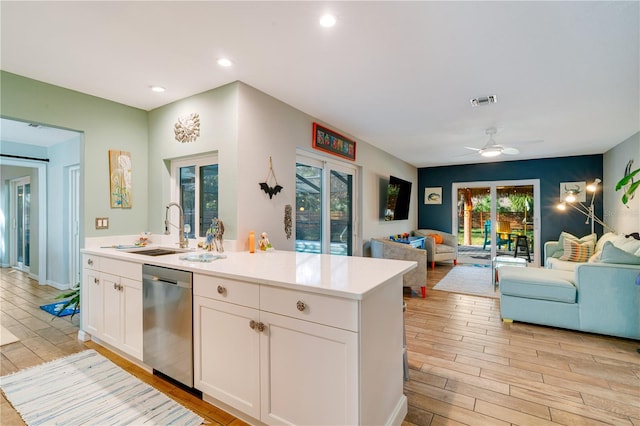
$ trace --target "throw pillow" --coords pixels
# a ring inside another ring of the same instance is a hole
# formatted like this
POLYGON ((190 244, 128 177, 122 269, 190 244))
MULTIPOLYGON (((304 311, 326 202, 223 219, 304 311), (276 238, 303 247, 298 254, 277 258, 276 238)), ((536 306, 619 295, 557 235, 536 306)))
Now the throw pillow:
POLYGON ((621 264, 640 265, 640 256, 635 256, 635 255, 615 246, 614 244, 608 241, 604 244, 601 256, 599 262, 604 263, 621 264))
POLYGON ((428 236, 432 237, 435 241, 436 244, 441 244, 443 243, 443 239, 442 235, 433 233, 434 234, 428 234, 428 236))
MULTIPOLYGON (((559 242, 560 249, 553 253, 552 257, 557 258, 561 258, 564 254, 564 241, 568 239, 568 240, 572 240, 581 243, 591 241, 595 247, 597 239, 597 235, 595 233, 589 234, 583 237, 579 238, 567 232, 562 231, 558 239, 558 244, 559 242)), ((565 258, 561 260, 566 260, 565 258)))
POLYGON ((569 239, 564 239, 564 251, 563 255, 559 259, 561 260, 575 262, 587 262, 594 252, 594 242, 592 241, 580 242, 575 240, 569 239))
POLYGON ((640 240, 637 240, 631 237, 628 238, 623 235, 619 235, 616 239, 611 242, 617 247, 629 253, 633 254, 637 252, 640 248, 640 240))
POLYGON ((602 251, 603 245, 604 247, 605 242, 609 241, 614 242, 618 237, 618 235, 613 232, 608 232, 603 235, 598 240, 596 244, 595 251, 598 252, 602 251))

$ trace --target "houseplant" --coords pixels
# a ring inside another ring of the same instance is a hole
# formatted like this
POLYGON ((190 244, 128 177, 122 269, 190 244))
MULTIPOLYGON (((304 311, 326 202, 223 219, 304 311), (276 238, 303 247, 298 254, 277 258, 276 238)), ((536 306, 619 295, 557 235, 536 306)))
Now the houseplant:
POLYGON ((70 298, 66 300, 54 318, 59 317, 62 313, 67 307, 73 307, 73 312, 71 316, 71 320, 73 317, 79 310, 80 306, 80 283, 77 283, 76 287, 69 289, 69 291, 62 293, 55 297, 56 300, 70 298))

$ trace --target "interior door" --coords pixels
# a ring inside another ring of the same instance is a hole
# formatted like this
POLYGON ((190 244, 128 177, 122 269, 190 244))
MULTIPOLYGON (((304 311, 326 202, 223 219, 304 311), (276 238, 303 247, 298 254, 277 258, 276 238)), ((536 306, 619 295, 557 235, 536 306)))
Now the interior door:
POLYGON ((12 195, 12 216, 11 220, 12 226, 11 231, 12 251, 12 266, 29 273, 30 259, 30 251, 31 225, 30 221, 31 199, 31 186, 29 177, 22 178, 11 181, 12 195))

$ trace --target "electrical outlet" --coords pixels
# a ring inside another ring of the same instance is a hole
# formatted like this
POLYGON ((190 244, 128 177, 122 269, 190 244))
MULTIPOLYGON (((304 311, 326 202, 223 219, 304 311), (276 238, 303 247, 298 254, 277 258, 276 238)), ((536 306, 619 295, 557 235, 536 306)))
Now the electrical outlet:
POLYGON ((95 221, 95 229, 108 229, 109 225, 109 219, 107 218, 96 218, 95 221))

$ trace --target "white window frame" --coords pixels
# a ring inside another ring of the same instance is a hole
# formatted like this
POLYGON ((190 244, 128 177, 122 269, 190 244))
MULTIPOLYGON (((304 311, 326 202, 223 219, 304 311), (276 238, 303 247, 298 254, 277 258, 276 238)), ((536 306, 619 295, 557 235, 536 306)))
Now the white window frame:
MULTIPOLYGON (((200 222, 200 168, 204 166, 213 165, 219 165, 217 153, 208 153, 210 154, 199 155, 174 159, 171 160, 171 177, 170 181, 171 189, 171 202, 180 203, 180 169, 184 167, 190 167, 195 166, 195 203, 194 208, 195 212, 194 225, 194 229, 191 230, 198 239, 200 232, 199 226, 200 222)), ((179 219, 177 209, 171 209, 170 216, 171 223, 177 224, 179 219)))

